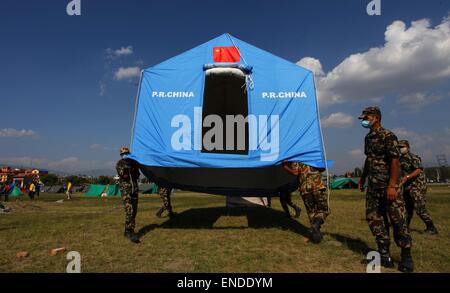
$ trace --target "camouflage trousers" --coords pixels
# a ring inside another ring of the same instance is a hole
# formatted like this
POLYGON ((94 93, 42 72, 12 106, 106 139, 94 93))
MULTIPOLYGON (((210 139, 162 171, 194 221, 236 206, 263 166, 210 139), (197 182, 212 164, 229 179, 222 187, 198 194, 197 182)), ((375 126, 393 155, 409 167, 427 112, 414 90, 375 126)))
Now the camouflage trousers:
POLYGON ((432 219, 429 213, 426 208, 426 188, 418 188, 412 187, 409 189, 405 189, 404 194, 404 198, 406 206, 407 216, 407 225, 409 226, 410 223, 414 214, 414 210, 416 211, 417 215, 421 218, 424 223, 428 224, 432 223, 432 219))
POLYGON ((171 213, 172 212, 171 199, 170 197, 171 193, 171 188, 163 187, 159 187, 158 193, 162 201, 163 207, 165 210, 171 213))
POLYGON ((135 227, 135 220, 137 212, 138 204, 138 194, 136 193, 132 193, 128 192, 122 194, 122 199, 124 207, 125 213, 125 229, 134 231, 135 227))
POLYGON ((309 193, 301 194, 308 216, 311 223, 312 223, 317 219, 322 220, 324 223, 326 218, 329 214, 329 211, 327 195, 325 190, 318 190, 309 193))
POLYGON ((382 188, 383 189, 368 189, 366 196, 366 219, 370 229, 378 245, 390 245, 390 223, 393 227, 394 233, 394 240, 397 245, 402 248, 410 248, 412 243, 407 226, 406 219, 406 208, 402 193, 398 194, 395 200, 391 201, 387 199, 386 190, 382 188))

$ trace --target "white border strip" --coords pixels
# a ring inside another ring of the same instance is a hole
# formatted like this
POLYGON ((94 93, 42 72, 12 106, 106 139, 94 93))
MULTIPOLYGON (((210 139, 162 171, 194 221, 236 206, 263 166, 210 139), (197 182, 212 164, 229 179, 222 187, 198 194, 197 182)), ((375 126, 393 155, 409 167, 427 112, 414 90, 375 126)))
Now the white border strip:
POLYGON ((314 72, 311 71, 313 78, 314 87, 316 99, 316 104, 319 126, 320 133, 322 142, 322 146, 326 171, 327 181, 327 207, 329 213, 330 211, 330 179, 328 167, 326 151, 321 124, 321 120, 319 106, 316 84, 314 72))
POLYGON ((144 70, 141 70, 137 94, 135 98, 135 102, 134 113, 133 121, 131 130, 130 149, 130 150, 132 154, 134 135, 135 125, 136 121, 137 113, 138 102, 140 97, 141 85, 143 77, 144 70))

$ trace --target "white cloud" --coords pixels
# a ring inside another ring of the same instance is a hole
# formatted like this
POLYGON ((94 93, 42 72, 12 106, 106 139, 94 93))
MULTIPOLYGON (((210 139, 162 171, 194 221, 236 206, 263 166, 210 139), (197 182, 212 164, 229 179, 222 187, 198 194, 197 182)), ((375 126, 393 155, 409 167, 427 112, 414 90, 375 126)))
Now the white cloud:
POLYGON ((101 81, 99 84, 100 92, 99 91, 100 96, 104 96, 104 95, 106 92, 106 85, 105 83, 101 81))
POLYGON ((115 49, 107 48, 106 50, 107 58, 112 59, 133 54, 133 48, 132 46, 128 46, 126 47, 122 47, 119 49, 113 50, 115 49))
POLYGON ((348 154, 353 157, 360 157, 364 155, 363 151, 360 149, 356 149, 349 151, 348 154))
POLYGON ((402 127, 398 128, 391 129, 396 135, 399 140, 403 140, 405 139, 409 141, 412 148, 424 149, 429 145, 434 143, 432 142, 436 139, 435 135, 431 134, 420 134, 416 132, 409 130, 406 129, 402 127))
POLYGON ((436 155, 444 154, 448 156, 450 155, 450 132, 448 128, 446 128, 441 131, 425 133, 419 133, 414 131, 408 130, 402 127, 391 129, 396 135, 399 140, 408 140, 410 144, 412 152, 417 154, 422 157, 423 161, 429 164, 436 165, 437 163, 436 159, 436 155))
POLYGON ((3 128, 5 129, 0 129, 0 137, 36 137, 36 132, 32 130, 27 130, 23 129, 21 130, 17 130, 13 128, 3 128))
POLYGON ((410 138, 408 139, 414 138, 418 136, 414 131, 408 130, 402 127, 397 127, 399 128, 393 128, 392 130, 396 135, 396 136, 401 138, 398 139, 402 139, 401 137, 410 138))
POLYGON ((52 162, 48 162, 48 167, 52 169, 73 169, 74 167, 79 165, 81 161, 76 157, 69 157, 61 160, 52 162))
POLYGON ((364 164, 365 158, 363 151, 359 148, 353 149, 348 151, 338 152, 333 152, 330 158, 335 162, 331 170, 332 174, 338 175, 342 175, 347 172, 352 171, 357 167, 362 169, 364 164))
POLYGON ((360 149, 355 149, 348 152, 348 154, 354 159, 362 159, 364 158, 364 154, 362 150, 360 149))
MULTIPOLYGON (((428 167, 437 165, 436 155, 445 154, 450 159, 450 128, 447 127, 435 132, 420 133, 401 127, 391 129, 400 140, 407 139, 410 143, 412 152, 420 156, 424 165, 428 167)), ((350 150, 343 154, 335 154, 335 163, 333 170, 338 174, 342 174, 353 169, 354 166, 358 166, 362 168, 365 158, 364 150, 360 148, 356 148, 350 150)))
POLYGON ((417 111, 426 106, 434 102, 438 101, 442 99, 442 97, 443 96, 424 93, 420 93, 415 93, 407 95, 401 96, 397 101, 397 103, 412 111, 417 111))
POLYGON ((345 113, 339 112, 335 113, 333 113, 327 117, 326 118, 322 118, 321 124, 323 128, 330 127, 342 128, 352 124, 354 120, 353 117, 345 113))
POLYGON ((106 147, 100 144, 91 144, 89 148, 93 150, 103 150, 107 149, 106 147))
POLYGON ((126 47, 121 47, 121 48, 114 51, 115 55, 118 56, 122 56, 129 55, 133 54, 133 48, 132 46, 128 46, 126 47))
POLYGON ((299 62, 298 60, 297 65, 304 67, 307 69, 312 70, 316 77, 323 77, 325 74, 322 68, 322 66, 319 60, 311 57, 304 57, 306 58, 302 58, 299 62))
MULTIPOLYGON (((318 96, 322 104, 328 104, 368 99, 380 99, 388 95, 399 96, 407 96, 416 93, 425 93, 433 89, 437 85, 450 80, 450 17, 446 17, 439 25, 432 27, 427 19, 412 22, 409 28, 403 21, 396 21, 387 27, 385 34, 385 45, 373 48, 365 52, 354 54, 348 57, 332 70, 325 75, 321 76, 322 67, 319 60, 312 58, 304 58, 298 62, 315 71, 317 76, 318 96)), ((417 96, 413 102, 423 103, 423 99, 417 96)))
POLYGON ((0 162, 3 164, 17 166, 40 166, 45 165, 47 164, 47 160, 41 158, 21 157, 9 157, 7 158, 0 158, 0 162))
POLYGON ((90 145, 89 148, 92 150, 99 150, 103 151, 108 150, 115 150, 115 148, 104 146, 105 145, 95 143, 95 144, 90 145))
POLYGON ((138 67, 131 67, 123 68, 125 67, 121 67, 115 72, 114 77, 117 81, 118 80, 130 79, 135 77, 139 77, 141 72, 141 69, 138 67))
POLYGON ((108 167, 105 162, 86 160, 79 159, 78 157, 68 157, 57 161, 49 161, 47 165, 48 169, 65 171, 66 172, 74 172, 87 171, 97 169, 106 168, 108 167))

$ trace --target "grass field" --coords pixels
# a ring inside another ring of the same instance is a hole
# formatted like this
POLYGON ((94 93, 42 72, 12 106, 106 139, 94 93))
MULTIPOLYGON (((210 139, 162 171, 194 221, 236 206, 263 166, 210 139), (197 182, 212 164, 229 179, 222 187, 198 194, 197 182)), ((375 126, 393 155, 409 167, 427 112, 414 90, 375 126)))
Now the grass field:
MULTIPOLYGON (((364 195, 356 190, 348 191, 331 191, 331 214, 323 228, 324 242, 318 245, 308 242, 309 231, 307 217, 299 197, 295 196, 294 200, 299 203, 303 210, 301 217, 291 221, 282 213, 278 199, 273 199, 273 208, 241 209, 225 209, 225 197, 185 192, 177 192, 173 197, 174 210, 179 213, 174 220, 156 218, 155 214, 160 205, 160 199, 155 195, 140 196, 137 226, 141 236, 141 243, 136 245, 123 237, 123 213, 120 198, 110 198, 106 201, 96 198, 88 198, 76 193, 73 200, 56 203, 63 195, 42 194, 38 200, 32 202, 27 199, 7 203, 12 210, 10 214, 0 214, 0 272, 65 272, 67 263, 65 255, 49 256, 50 249, 62 247, 81 253, 81 272, 365 272, 365 265, 361 264, 366 252, 377 247, 364 218, 364 195), (20 259, 15 256, 18 251, 28 251, 31 255, 20 259)), ((416 214, 412 223, 413 253, 417 272, 450 272, 450 187, 431 187, 428 196, 428 208, 441 234, 434 236, 422 234, 424 226, 416 214)), ((393 259, 399 261, 399 249, 392 245, 393 259)), ((397 272, 384 268, 382 272, 397 272)))

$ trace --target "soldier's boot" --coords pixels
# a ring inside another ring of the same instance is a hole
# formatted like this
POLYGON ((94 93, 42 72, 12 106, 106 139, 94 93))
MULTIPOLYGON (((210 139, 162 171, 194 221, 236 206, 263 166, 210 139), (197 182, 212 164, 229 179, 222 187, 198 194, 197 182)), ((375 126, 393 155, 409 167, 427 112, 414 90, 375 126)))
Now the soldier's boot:
POLYGON ((398 270, 405 273, 410 273, 414 271, 414 266, 410 248, 402 248, 401 253, 401 258, 400 262, 398 266, 398 270))
POLYGON ((378 251, 380 254, 380 262, 381 266, 388 268, 394 268, 395 266, 393 261, 390 255, 389 246, 390 245, 384 244, 378 244, 378 251))
POLYGON ((138 236, 133 230, 127 229, 126 229, 124 233, 124 236, 130 240, 132 242, 138 244, 136 243, 140 243, 139 237, 138 236))
POLYGON ((407 223, 407 228, 409 234, 411 230, 410 231, 410 226, 412 219, 412 215, 411 217, 408 213, 406 221, 407 223))
POLYGON ((173 219, 176 215, 176 213, 171 210, 170 210, 168 215, 169 217, 169 219, 173 219))
POLYGON ((319 243, 322 241, 322 235, 320 230, 323 223, 323 220, 319 219, 314 219, 312 224, 311 227, 311 233, 312 231, 311 239, 312 243, 318 244, 319 243))
POLYGON ((158 218, 162 218, 162 215, 165 210, 164 206, 160 208, 156 214, 156 215, 158 218))
POLYGON ((299 218, 299 217, 301 213, 301 208, 294 204, 292 205, 295 211, 294 218, 299 218))
POLYGON ((438 231, 434 225, 435 224, 431 221, 432 222, 426 222, 426 230, 425 228, 424 232, 429 234, 431 235, 435 235, 438 234, 438 231))
POLYGON ((171 198, 169 195, 168 200, 168 213, 169 219, 173 219, 175 217, 176 213, 172 211, 174 210, 173 209, 171 203, 171 198))

